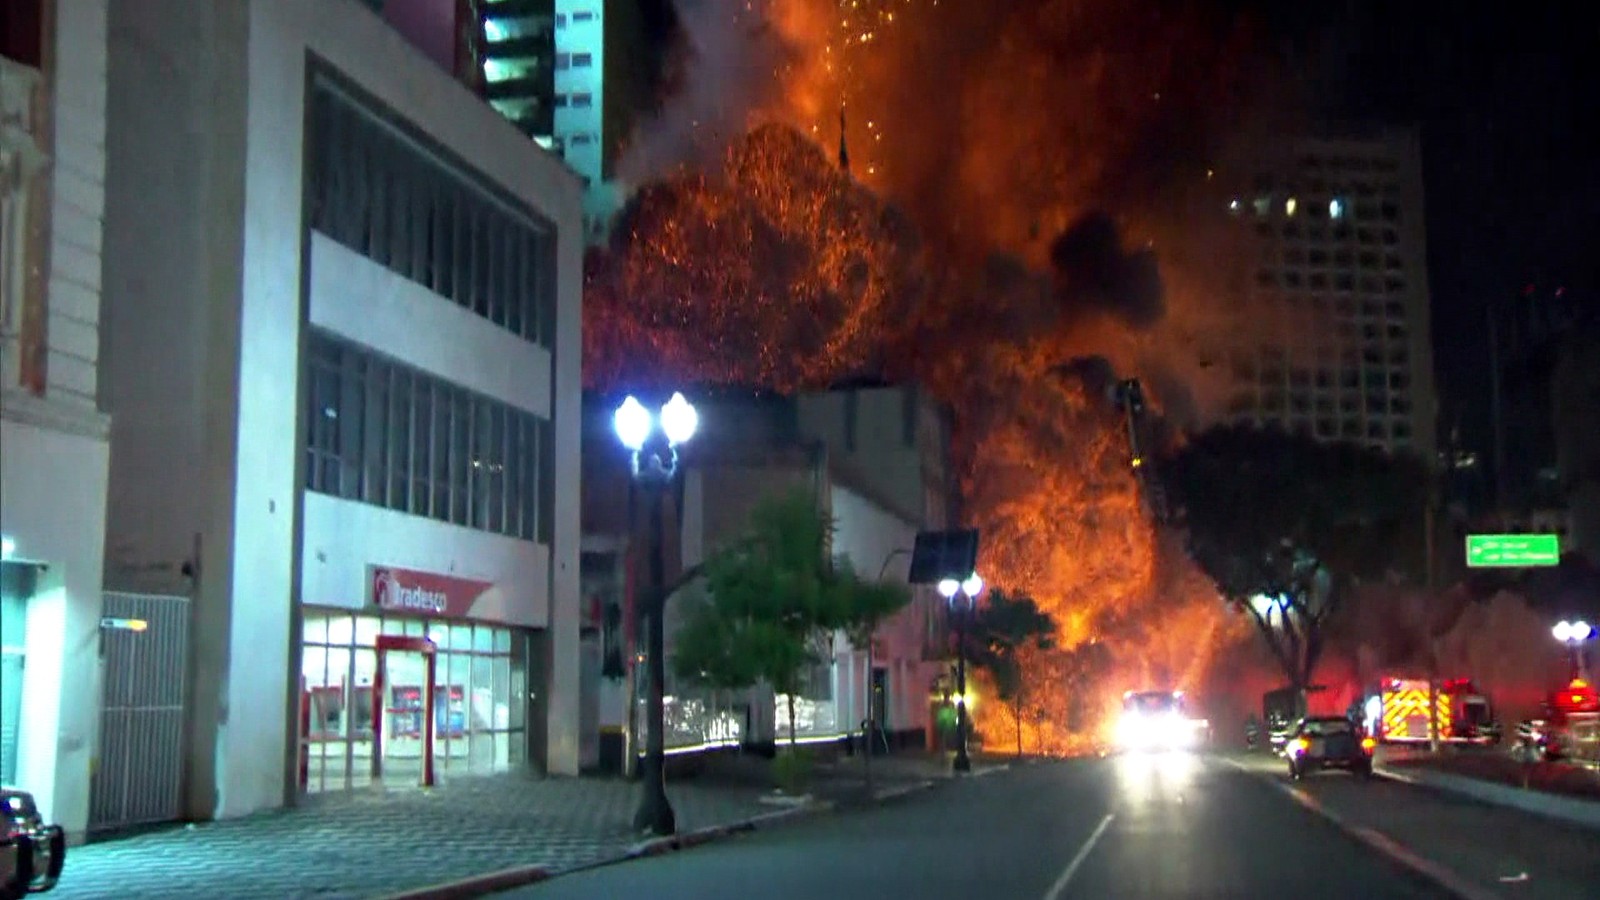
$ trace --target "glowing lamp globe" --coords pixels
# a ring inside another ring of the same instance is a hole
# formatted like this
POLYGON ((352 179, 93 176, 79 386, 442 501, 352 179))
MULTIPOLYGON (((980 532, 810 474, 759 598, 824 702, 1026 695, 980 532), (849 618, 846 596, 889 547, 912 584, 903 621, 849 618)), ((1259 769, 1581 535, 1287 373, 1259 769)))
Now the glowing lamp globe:
POLYGON ((961 583, 952 578, 946 578, 938 582, 937 589, 940 594, 948 600, 953 598, 961 589, 961 583))
POLYGON ((984 588, 985 582, 978 574, 974 573, 962 582, 961 589, 969 598, 976 598, 984 588))
POLYGON ((681 392, 673 394, 669 401, 661 410, 661 425, 669 443, 674 446, 687 443, 695 434, 698 424, 698 413, 681 392))
POLYGON ((652 415, 636 398, 629 395, 615 411, 613 425, 618 438, 624 447, 634 452, 641 451, 653 428, 652 415))

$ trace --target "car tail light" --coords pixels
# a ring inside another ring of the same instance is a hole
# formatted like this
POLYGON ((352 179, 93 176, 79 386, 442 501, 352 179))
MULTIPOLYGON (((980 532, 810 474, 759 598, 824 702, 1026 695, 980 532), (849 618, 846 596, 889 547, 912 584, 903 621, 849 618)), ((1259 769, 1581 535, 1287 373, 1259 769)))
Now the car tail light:
POLYGON ((1371 737, 1366 737, 1361 740, 1361 748, 1370 755, 1374 751, 1377 744, 1376 740, 1371 737))

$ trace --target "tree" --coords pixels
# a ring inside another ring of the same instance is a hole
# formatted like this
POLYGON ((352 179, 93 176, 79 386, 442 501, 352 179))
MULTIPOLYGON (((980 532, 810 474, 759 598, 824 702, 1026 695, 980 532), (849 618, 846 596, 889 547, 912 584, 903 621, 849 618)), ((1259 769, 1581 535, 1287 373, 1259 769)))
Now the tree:
POLYGON ((1353 584, 1366 580, 1417 578, 1425 565, 1424 515, 1430 470, 1419 458, 1340 443, 1323 443, 1306 436, 1250 426, 1223 425, 1196 435, 1162 459, 1158 472, 1186 535, 1189 554, 1231 605, 1249 614, 1293 688, 1302 692, 1309 687, 1324 646, 1325 628, 1353 584))
POLYGON ((744 689, 763 681, 788 698, 787 713, 791 748, 797 743, 794 701, 807 670, 822 661, 829 637, 839 628, 857 634, 881 621, 910 598, 904 587, 868 583, 859 578, 848 564, 835 566, 828 555, 834 525, 808 490, 798 489, 760 502, 753 511, 746 534, 713 554, 704 562, 704 594, 694 603, 677 635, 673 666, 679 676, 719 689, 744 689))
POLYGON ((988 670, 994 679, 999 699, 1012 708, 1016 727, 1016 753, 1022 755, 1022 721, 1026 678, 1020 654, 1031 648, 1046 650, 1053 648, 1056 625, 1052 617, 1040 610, 1033 598, 1021 595, 1009 595, 998 588, 990 591, 982 605, 975 610, 966 638, 968 659, 975 665, 988 670))

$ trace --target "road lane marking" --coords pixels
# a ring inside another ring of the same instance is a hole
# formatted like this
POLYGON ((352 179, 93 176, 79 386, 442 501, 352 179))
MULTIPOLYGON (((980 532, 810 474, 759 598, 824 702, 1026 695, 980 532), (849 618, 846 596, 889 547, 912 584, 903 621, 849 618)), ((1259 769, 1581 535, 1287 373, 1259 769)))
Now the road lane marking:
POLYGON ((1372 828, 1356 825, 1326 807, 1304 790, 1278 781, 1271 782, 1308 811, 1326 820, 1368 848, 1442 887, 1458 900, 1498 900, 1498 895, 1482 888, 1443 865, 1423 857, 1387 835, 1372 828))
POLYGON ((1108 813, 1101 821, 1062 872, 1045 895, 1044 900, 1059 900, 1077 872, 1114 819, 1114 814, 1108 813))

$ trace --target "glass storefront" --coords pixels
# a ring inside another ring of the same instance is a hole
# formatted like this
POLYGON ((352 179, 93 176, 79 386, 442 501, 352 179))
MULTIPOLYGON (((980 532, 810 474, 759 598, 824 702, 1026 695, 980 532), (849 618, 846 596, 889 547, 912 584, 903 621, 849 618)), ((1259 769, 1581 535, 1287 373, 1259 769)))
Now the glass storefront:
MULTIPOLYGON (((378 660, 375 638, 381 634, 431 638, 437 648, 434 729, 436 777, 499 772, 524 763, 527 747, 527 635, 518 630, 479 623, 395 616, 357 615, 344 611, 306 609, 304 616, 301 691, 301 786, 308 794, 370 785, 374 728, 372 694, 378 660)), ((385 651, 381 711, 384 781, 395 784, 415 783, 420 775, 422 752, 422 697, 425 681, 425 660, 419 652, 385 651)))
POLYGON ((26 603, 33 591, 36 569, 31 565, 10 562, 0 564, 0 784, 15 785, 21 728, 21 707, 25 653, 26 618, 26 603))

